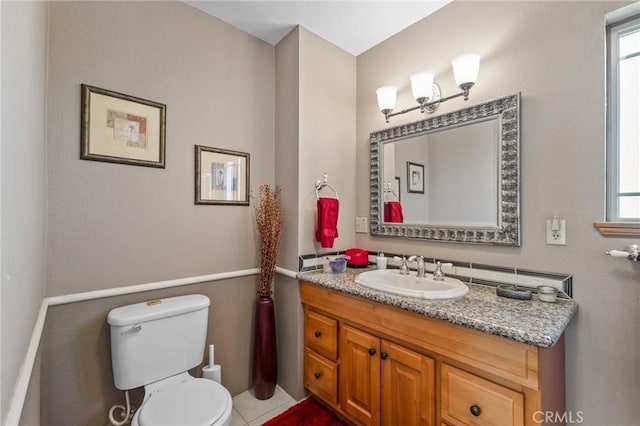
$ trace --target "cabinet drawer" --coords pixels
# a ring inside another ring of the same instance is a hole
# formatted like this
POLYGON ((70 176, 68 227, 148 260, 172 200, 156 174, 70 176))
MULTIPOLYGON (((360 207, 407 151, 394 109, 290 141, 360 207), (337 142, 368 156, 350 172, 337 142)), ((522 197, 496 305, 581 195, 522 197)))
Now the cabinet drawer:
POLYGON ((307 310, 305 317, 305 340, 306 346, 312 349, 322 355, 332 360, 337 360, 338 348, 338 325, 337 321, 333 319, 313 311, 307 310))
POLYGON ((311 392, 328 402, 336 404, 338 400, 338 368, 337 364, 324 358, 308 348, 305 349, 304 383, 306 388, 311 392))
POLYGON ((522 394, 443 363, 440 370, 441 378, 441 414, 443 420, 454 425, 490 425, 515 426, 524 424, 524 398, 522 394))

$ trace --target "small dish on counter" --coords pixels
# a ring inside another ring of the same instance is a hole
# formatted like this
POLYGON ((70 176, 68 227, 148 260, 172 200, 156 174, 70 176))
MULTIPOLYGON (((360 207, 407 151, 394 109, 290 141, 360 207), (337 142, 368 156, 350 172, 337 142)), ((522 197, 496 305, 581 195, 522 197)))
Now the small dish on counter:
POLYGON ((325 272, 340 273, 344 273, 346 269, 347 265, 347 261, 349 260, 349 256, 343 255, 338 256, 326 256, 325 263, 323 268, 325 272))
POLYGON ((515 285, 510 285, 504 284, 502 285, 498 285, 496 289, 496 294, 499 296, 513 299, 522 300, 530 300, 532 297, 532 291, 519 287, 515 285))
POLYGON ((557 294, 558 292, 556 288, 551 286, 546 286, 542 285, 537 287, 539 300, 546 302, 553 303, 557 302, 557 294))

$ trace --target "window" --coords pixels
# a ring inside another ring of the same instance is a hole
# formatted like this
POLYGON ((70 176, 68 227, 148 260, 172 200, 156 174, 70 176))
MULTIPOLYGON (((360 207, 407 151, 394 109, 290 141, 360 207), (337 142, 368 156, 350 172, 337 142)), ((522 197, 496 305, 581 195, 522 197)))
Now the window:
POLYGON ((617 221, 617 229, 631 229, 633 233, 624 235, 640 235, 640 16, 635 16, 622 22, 616 23, 607 27, 607 54, 608 58, 607 77, 607 225, 617 221))
POLYGON ((608 221, 640 221, 640 19, 635 19, 609 28, 609 93, 608 112, 609 116, 608 137, 609 152, 608 221))

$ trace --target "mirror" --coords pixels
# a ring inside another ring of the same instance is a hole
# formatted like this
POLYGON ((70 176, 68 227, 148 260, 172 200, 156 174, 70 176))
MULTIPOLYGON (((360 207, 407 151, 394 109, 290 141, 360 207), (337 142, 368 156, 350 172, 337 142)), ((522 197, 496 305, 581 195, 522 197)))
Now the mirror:
POLYGON ((372 133, 370 139, 371 161, 371 234, 376 235, 459 242, 513 246, 520 246, 519 167, 519 123, 520 95, 516 94, 442 115, 372 133))

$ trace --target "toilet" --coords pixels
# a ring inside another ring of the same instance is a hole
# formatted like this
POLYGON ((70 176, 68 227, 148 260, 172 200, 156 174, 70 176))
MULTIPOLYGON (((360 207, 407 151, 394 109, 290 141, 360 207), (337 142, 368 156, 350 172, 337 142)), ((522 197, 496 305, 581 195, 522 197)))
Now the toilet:
POLYGON ((116 388, 126 391, 144 385, 145 395, 131 422, 131 426, 228 426, 231 420, 232 398, 227 389, 217 382, 192 376, 187 372, 201 363, 205 346, 208 316, 209 298, 203 295, 195 294, 155 300, 116 308, 110 311, 107 320, 110 326, 111 338, 112 369, 116 388))

